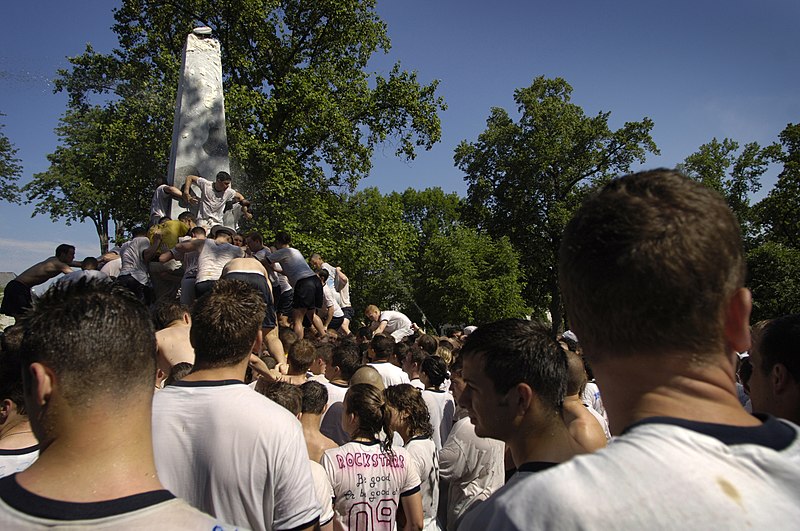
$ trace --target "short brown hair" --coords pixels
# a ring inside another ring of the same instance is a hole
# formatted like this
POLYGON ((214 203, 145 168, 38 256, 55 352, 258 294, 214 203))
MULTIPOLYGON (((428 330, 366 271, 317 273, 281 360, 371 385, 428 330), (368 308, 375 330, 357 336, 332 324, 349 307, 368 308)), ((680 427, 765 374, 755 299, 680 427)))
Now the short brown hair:
POLYGON ((227 280, 223 279, 216 282, 211 292, 197 300, 193 308, 190 335, 196 358, 195 364, 199 367, 224 367, 237 364, 245 357, 249 356, 265 315, 266 307, 263 297, 257 290, 240 280, 227 280))
POLYGON ((288 352, 288 362, 291 367, 296 370, 306 371, 316 359, 317 355, 315 346, 311 341, 304 339, 300 339, 291 346, 288 352))
POLYGON ((586 199, 566 228, 561 242, 559 276, 569 319, 586 351, 593 355, 674 352, 693 354, 719 350, 723 344, 723 321, 726 302, 744 282, 744 261, 739 225, 723 199, 718 193, 671 170, 659 169, 625 176, 613 181, 586 199))

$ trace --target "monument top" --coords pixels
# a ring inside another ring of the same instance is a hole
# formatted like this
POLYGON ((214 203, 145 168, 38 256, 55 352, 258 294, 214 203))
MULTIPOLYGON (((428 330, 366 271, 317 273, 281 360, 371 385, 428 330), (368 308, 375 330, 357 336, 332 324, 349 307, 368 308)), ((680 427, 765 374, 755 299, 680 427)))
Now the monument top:
POLYGON ((203 27, 197 27, 192 30, 192 31, 195 35, 202 36, 209 36, 213 33, 211 28, 206 26, 201 26, 203 27))

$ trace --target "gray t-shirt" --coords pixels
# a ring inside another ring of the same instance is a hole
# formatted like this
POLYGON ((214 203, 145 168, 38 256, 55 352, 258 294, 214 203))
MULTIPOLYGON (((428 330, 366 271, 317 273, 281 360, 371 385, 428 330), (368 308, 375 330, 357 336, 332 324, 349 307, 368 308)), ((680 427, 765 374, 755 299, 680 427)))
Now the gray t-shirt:
POLYGON ((298 281, 316 275, 306 261, 302 254, 297 249, 290 247, 285 247, 264 255, 269 262, 280 264, 284 274, 288 277, 289 284, 294 288, 298 281))
POLYGON ((125 275, 130 275, 135 279, 142 284, 147 284, 149 279, 148 270, 143 258, 143 252, 150 247, 150 240, 145 236, 139 236, 123 244, 120 250, 121 262, 120 276, 125 275))

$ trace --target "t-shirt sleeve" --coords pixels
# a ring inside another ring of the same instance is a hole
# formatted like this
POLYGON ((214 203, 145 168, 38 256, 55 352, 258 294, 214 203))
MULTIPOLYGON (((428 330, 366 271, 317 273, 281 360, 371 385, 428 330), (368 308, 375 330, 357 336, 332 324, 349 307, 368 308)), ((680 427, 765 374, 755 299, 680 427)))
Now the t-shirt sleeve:
POLYGON ((283 454, 282 465, 277 472, 274 487, 275 498, 274 509, 274 515, 265 515, 266 521, 272 521, 274 530, 294 529, 301 526, 315 524, 320 516, 320 508, 313 488, 314 482, 311 471, 307 452, 300 425, 295 422, 285 434, 285 445, 283 454))
POLYGON ((279 261, 288 257, 290 253, 289 248, 282 248, 277 250, 274 252, 265 254, 265 258, 272 263, 279 262, 279 261))
POLYGON ((401 495, 405 495, 412 494, 419 491, 421 481, 417 465, 414 459, 410 454, 411 453, 404 452, 404 458, 405 468, 407 472, 405 480, 401 488, 401 495))
POLYGON ((333 519, 334 515, 333 502, 334 494, 331 482, 325 469, 319 463, 311 462, 310 464, 313 477, 316 495, 321 508, 320 525, 323 525, 333 519))

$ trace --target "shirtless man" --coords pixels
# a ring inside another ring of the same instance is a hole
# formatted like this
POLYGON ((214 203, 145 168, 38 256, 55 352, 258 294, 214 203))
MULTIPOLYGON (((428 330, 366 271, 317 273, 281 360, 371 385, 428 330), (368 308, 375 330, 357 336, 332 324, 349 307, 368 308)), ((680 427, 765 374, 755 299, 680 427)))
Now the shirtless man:
POLYGON ((187 308, 173 301, 161 305, 157 308, 155 318, 160 329, 156 331, 157 355, 157 370, 160 370, 164 377, 168 376, 175 365, 182 362, 194 364, 195 357, 194 350, 190 341, 191 317, 187 308))
POLYGON ((72 267, 81 267, 81 263, 75 261, 75 247, 68 244, 60 244, 55 251, 55 256, 49 258, 30 267, 6 285, 0 312, 16 319, 32 306, 31 289, 62 273, 67 274, 73 272, 72 267))
POLYGON ((241 280, 252 286, 262 294, 266 305, 266 314, 262 324, 262 328, 268 351, 273 358, 280 364, 286 364, 286 356, 279 336, 272 288, 265 267, 255 258, 234 258, 223 267, 222 278, 241 280))
POLYGON ((583 386, 586 382, 586 375, 582 358, 576 353, 572 351, 566 351, 568 364, 567 385, 567 391, 562 408, 562 417, 568 429, 570 434, 577 444, 587 452, 592 452, 606 446, 607 439, 605 431, 597 418, 591 414, 588 408, 584 405, 580 395, 583 386))
POLYGON ((190 195, 192 183, 197 183, 201 192, 199 199, 198 224, 208 229, 217 224, 223 224, 223 216, 226 203, 233 201, 241 203, 243 215, 249 220, 253 217, 246 208, 251 204, 239 192, 231 188, 231 175, 223 170, 216 174, 216 180, 213 182, 198 176, 192 175, 187 176, 183 189, 183 199, 188 203, 197 204, 198 200, 190 195))
POLYGON ((337 443, 321 433, 320 426, 322 418, 327 408, 328 393, 324 385, 314 381, 308 381, 299 387, 302 394, 302 404, 300 420, 303 427, 303 432, 310 459, 319 463, 325 450, 338 447, 337 443))

